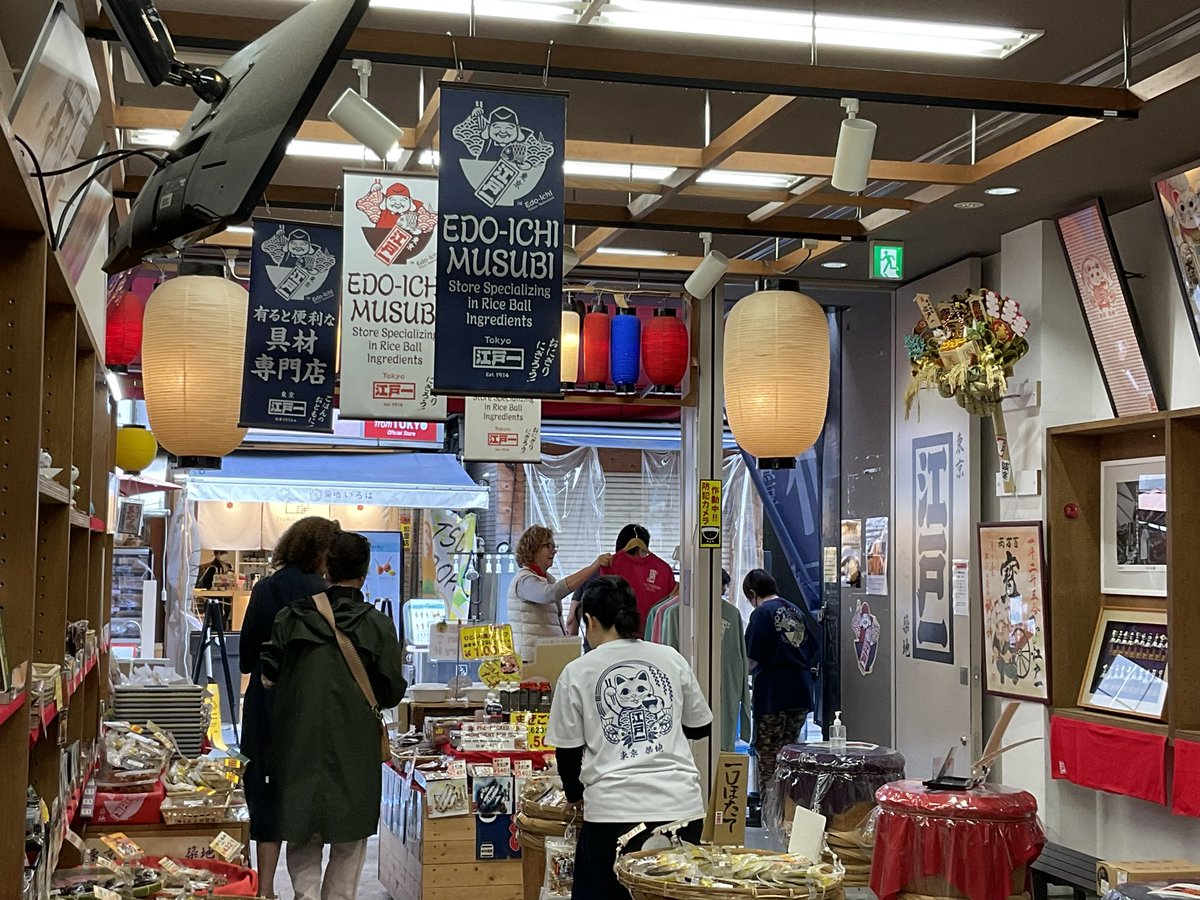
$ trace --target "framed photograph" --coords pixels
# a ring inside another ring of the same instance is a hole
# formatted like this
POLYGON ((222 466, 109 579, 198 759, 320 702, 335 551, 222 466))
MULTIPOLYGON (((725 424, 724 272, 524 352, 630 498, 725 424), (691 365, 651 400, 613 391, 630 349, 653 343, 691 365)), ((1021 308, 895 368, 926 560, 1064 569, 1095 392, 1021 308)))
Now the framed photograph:
POLYGON ((1155 181, 1154 186, 1160 205, 1167 238, 1194 337, 1200 347, 1200 195, 1200 162, 1164 175, 1155 181))
POLYGON ((1118 417, 1153 413, 1163 408, 1162 396, 1148 361, 1144 339, 1102 201, 1098 198, 1080 208, 1057 217, 1055 221, 1093 348, 1114 414, 1118 417))
POLYGON ((124 498, 120 501, 116 526, 116 534, 139 536, 142 531, 145 507, 143 501, 124 498))
MULTIPOLYGON (((102 139, 98 128, 91 134, 98 117, 101 95, 84 34, 67 13, 59 0, 52 5, 45 24, 18 84, 11 114, 13 132, 25 141, 36 155, 43 171, 57 170, 73 165, 90 149, 97 150, 102 139)), ((71 193, 88 175, 87 167, 45 180, 50 207, 56 224, 71 193)))
POLYGON ((977 531, 982 604, 983 649, 985 661, 985 688, 990 694, 1049 704, 1049 608, 1046 592, 1047 585, 1042 522, 980 522, 977 531))
POLYGON ((1101 592, 1111 594, 1163 597, 1167 596, 1167 502, 1165 457, 1147 457, 1134 459, 1101 461, 1101 592))
POLYGON ((1161 721, 1164 715, 1168 684, 1168 638, 1167 615, 1165 611, 1105 607, 1100 612, 1079 697, 1079 706, 1107 712, 1161 721))

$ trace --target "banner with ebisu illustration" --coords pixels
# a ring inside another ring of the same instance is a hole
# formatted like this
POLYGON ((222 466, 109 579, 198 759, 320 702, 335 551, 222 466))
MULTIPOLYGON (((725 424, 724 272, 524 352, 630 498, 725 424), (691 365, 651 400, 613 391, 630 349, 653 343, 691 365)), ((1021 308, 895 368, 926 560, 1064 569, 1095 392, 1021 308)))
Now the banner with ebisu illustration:
POLYGON ((434 337, 437 317, 436 282, 438 227, 438 185, 435 177, 400 173, 348 171, 344 173, 343 278, 340 356, 341 370, 339 413, 344 419, 426 421, 443 421, 446 417, 446 400, 433 394, 434 337))

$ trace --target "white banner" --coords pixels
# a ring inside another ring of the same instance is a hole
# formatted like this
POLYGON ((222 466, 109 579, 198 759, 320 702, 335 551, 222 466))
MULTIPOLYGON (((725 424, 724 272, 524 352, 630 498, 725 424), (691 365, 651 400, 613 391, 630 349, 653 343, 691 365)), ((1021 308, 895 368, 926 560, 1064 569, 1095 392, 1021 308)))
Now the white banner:
POLYGON ((304 518, 314 516, 328 518, 330 514, 330 504, 298 502, 300 503, 274 502, 263 504, 262 523, 262 539, 266 548, 273 548, 291 525, 304 518))
POLYGON ((436 315, 437 179, 429 176, 346 171, 344 175, 343 278, 342 307, 340 413, 346 419, 445 421, 446 400, 432 394, 434 341, 436 315))
POLYGON ((541 462, 541 401, 483 397, 466 397, 465 402, 464 437, 463 442, 464 461, 541 462))

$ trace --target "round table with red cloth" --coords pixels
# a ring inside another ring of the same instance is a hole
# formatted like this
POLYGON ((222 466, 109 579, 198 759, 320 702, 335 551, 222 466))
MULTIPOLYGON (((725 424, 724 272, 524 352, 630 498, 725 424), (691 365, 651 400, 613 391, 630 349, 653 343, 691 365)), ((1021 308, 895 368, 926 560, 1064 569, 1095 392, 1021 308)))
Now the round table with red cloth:
POLYGON ((923 880, 940 878, 970 900, 1007 900, 1015 872, 1021 872, 1039 856, 1046 839, 1037 817, 1037 800, 1027 792, 1000 785, 985 785, 963 792, 931 790, 915 779, 886 784, 875 795, 879 806, 871 887, 881 900, 893 900, 923 880))
MULTIPOLYGON (((257 897, 259 884, 257 872, 253 869, 219 860, 201 859, 189 859, 177 857, 173 860, 182 868, 204 869, 223 877, 225 884, 213 888, 213 896, 232 897, 257 897)), ((146 868, 161 869, 161 857, 146 857, 138 862, 146 868)))

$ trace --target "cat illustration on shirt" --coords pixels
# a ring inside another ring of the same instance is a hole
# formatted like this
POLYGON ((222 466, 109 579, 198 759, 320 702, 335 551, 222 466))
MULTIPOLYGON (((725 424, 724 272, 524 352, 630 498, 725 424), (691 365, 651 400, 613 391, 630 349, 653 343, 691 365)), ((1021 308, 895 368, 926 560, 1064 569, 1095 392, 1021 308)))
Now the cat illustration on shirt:
POLYGON ((669 679, 656 667, 642 661, 628 661, 613 666, 604 672, 597 685, 597 709, 603 725, 603 733, 610 743, 623 746, 635 753, 638 745, 646 745, 643 752, 652 752, 661 747, 660 738, 673 728, 673 697, 669 679))

